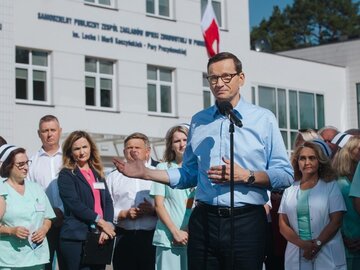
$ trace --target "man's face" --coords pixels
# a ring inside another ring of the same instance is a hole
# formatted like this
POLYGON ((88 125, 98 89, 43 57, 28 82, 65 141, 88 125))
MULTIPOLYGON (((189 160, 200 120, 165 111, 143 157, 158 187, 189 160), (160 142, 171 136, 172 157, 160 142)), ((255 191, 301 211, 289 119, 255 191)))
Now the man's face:
POLYGON ((54 146, 59 147, 59 142, 61 134, 62 129, 60 127, 58 122, 54 120, 43 122, 40 125, 38 132, 39 138, 41 139, 43 147, 45 150, 54 146))
POLYGON ((338 132, 332 129, 325 129, 320 135, 330 148, 332 152, 332 154, 333 156, 336 152, 338 148, 339 147, 335 144, 331 143, 332 139, 336 136, 337 133, 338 132))
POLYGON ((130 153, 131 153, 137 157, 137 159, 141 160, 146 161, 149 159, 150 155, 150 147, 146 146, 145 142, 141 139, 139 139, 133 138, 135 139, 130 139, 125 145, 124 151, 124 155, 127 161, 128 160, 134 160, 130 153))
POLYGON ((226 59, 214 63, 209 66, 208 72, 208 76, 220 76, 229 75, 233 76, 231 80, 227 83, 223 81, 220 77, 212 83, 210 80, 210 87, 213 94, 216 100, 220 102, 223 101, 228 101, 235 107, 238 102, 240 98, 240 87, 244 84, 245 76, 242 72, 238 74, 236 70, 235 65, 232 59, 226 59))

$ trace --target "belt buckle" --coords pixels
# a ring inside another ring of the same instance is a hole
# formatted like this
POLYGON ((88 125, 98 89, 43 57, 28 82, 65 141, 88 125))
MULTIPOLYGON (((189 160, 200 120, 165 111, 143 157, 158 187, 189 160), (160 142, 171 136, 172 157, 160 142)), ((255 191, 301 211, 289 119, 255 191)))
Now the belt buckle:
POLYGON ((225 207, 220 207, 217 209, 217 213, 219 217, 229 217, 231 214, 231 208, 225 207))

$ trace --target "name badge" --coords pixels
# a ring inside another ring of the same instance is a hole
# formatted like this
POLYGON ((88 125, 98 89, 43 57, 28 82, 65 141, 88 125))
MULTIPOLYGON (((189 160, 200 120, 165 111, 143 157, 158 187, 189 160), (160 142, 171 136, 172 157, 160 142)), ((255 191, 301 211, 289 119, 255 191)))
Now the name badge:
POLYGON ((36 213, 37 212, 44 212, 45 210, 45 205, 40 203, 36 203, 35 206, 36 213))
POLYGON ((94 183, 93 184, 93 188, 96 189, 105 189, 105 184, 102 182, 96 182, 94 183))

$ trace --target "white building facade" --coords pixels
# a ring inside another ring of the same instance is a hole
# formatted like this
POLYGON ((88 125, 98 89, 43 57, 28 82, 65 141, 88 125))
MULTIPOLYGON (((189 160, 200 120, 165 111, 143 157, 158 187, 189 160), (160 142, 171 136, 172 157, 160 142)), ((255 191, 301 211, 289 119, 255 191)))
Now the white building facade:
MULTIPOLYGON (((293 50, 279 53, 282 55, 286 55, 300 59, 304 59, 335 65, 340 65, 346 68, 346 100, 343 101, 345 106, 336 107, 340 114, 347 118, 351 128, 360 128, 360 39, 355 39, 346 41, 329 44, 301 49, 293 50)), ((335 97, 339 93, 334 93, 335 97)))
MULTIPOLYGON (((147 134, 152 140, 155 159, 162 157, 162 139, 169 127, 179 123, 189 122, 194 113, 213 103, 205 76, 208 57, 204 45, 200 27, 201 15, 207 0, 61 0, 1 0, 0 5, 0 133, 8 142, 25 147, 30 154, 40 148, 40 141, 37 135, 38 121, 45 114, 55 114, 60 120, 64 137, 72 131, 80 129, 90 132, 98 144, 107 167, 111 165, 111 157, 122 154, 122 140, 131 133, 137 131, 147 134)), ((354 122, 346 111, 348 100, 346 90, 347 76, 345 67, 295 59, 289 57, 250 51, 248 0, 212 0, 221 27, 220 36, 220 50, 234 53, 242 60, 247 82, 240 92, 246 100, 271 109, 277 116, 286 146, 290 152, 293 138, 299 128, 319 128, 325 125, 333 125, 342 130, 353 127, 354 122)))

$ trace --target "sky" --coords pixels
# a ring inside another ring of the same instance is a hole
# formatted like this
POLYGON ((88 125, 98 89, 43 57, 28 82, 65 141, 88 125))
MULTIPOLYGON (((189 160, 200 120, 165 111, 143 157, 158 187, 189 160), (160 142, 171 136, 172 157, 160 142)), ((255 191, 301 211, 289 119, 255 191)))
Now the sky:
POLYGON ((259 25, 259 24, 263 18, 268 19, 272 13, 273 9, 273 6, 278 5, 281 9, 285 8, 286 5, 291 5, 295 1, 291 0, 249 0, 250 20, 250 29, 251 27, 259 25))

